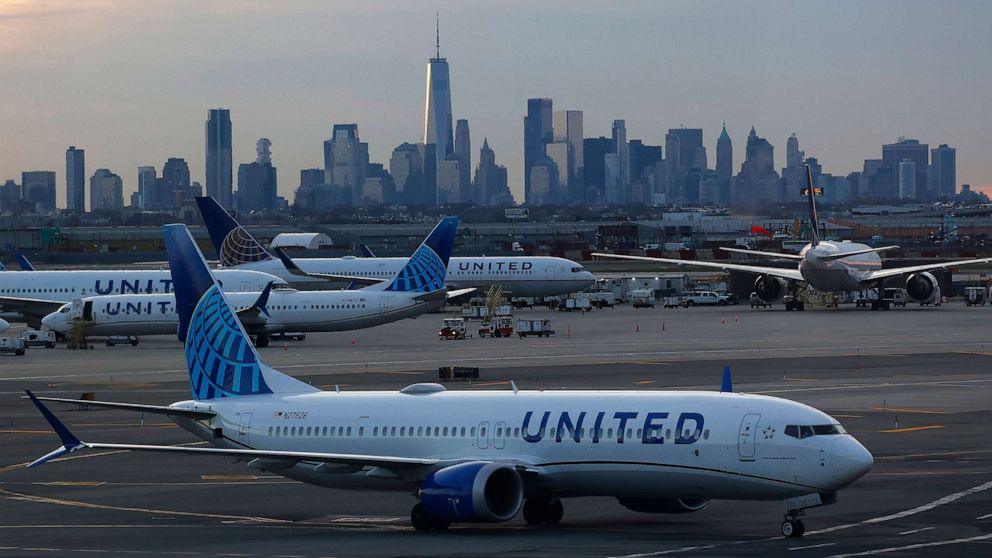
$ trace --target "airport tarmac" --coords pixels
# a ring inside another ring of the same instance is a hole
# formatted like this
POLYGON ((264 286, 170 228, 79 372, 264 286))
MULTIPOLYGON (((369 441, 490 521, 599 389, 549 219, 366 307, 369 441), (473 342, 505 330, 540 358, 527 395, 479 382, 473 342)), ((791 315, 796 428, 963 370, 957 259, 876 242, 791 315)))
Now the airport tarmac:
MULTIPOLYGON (((99 399, 160 404, 190 397, 179 343, 167 337, 142 339, 138 347, 97 347, 93 350, 33 349, 24 357, 0 357, 0 556, 98 554, 169 556, 438 556, 442 555, 569 556, 757 556, 986 555, 992 548, 992 399, 989 395, 992 343, 985 345, 992 309, 951 304, 938 308, 911 307, 879 313, 848 308, 795 312, 735 307, 635 310, 628 306, 577 314, 524 309, 519 316, 551 318, 557 334, 552 338, 437 340, 439 313, 364 331, 311 335, 303 342, 274 345, 261 353, 268 364, 328 389, 399 389, 410 383, 436 380, 438 366, 480 366, 480 382, 448 384, 449 389, 508 389, 512 379, 522 388, 717 389, 724 364, 732 367, 736 390, 796 399, 832 414, 875 455, 876 465, 868 475, 840 493, 838 504, 808 511, 804 539, 780 538, 781 502, 713 502, 703 512, 681 515, 637 515, 608 498, 566 499, 564 522, 555 528, 532 528, 518 518, 505 524, 455 525, 446 533, 414 533, 407 518, 414 499, 408 494, 335 491, 296 483, 223 459, 90 451, 29 471, 22 465, 59 445, 33 406, 19 398, 24 388, 67 398, 92 390, 99 399)), ((84 411, 63 404, 55 410, 84 441, 171 444, 196 442, 191 436, 162 418, 114 411, 84 411)))

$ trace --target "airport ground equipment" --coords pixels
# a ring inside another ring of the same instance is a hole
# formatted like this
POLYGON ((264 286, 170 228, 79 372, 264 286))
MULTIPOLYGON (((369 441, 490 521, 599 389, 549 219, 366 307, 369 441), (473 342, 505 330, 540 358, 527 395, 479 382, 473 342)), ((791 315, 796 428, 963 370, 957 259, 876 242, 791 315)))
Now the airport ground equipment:
POLYGON ((478 330, 480 338, 493 337, 509 337, 514 333, 513 315, 507 315, 505 316, 502 315, 493 317, 482 325, 478 330))
POLYGON ((691 291, 684 294, 683 297, 687 306, 702 305, 715 305, 724 306, 730 304, 731 300, 726 294, 722 294, 712 291, 691 291))
POLYGON ((56 345, 56 337, 54 332, 45 330, 38 330, 29 329, 21 331, 20 338, 23 339, 27 347, 37 347, 54 348, 56 345))
POLYGON ((771 304, 760 297, 754 292, 752 292, 749 297, 750 307, 753 308, 766 308, 771 306, 771 304))
POLYGON ((965 287, 965 299, 967 306, 985 306, 987 303, 989 289, 985 287, 965 287))
POLYGON ((551 319, 517 319, 515 328, 517 335, 521 338, 528 336, 549 337, 556 332, 551 328, 551 319))
POLYGON ((445 318, 442 327, 438 332, 438 336, 440 340, 462 340, 466 338, 467 334, 466 322, 464 318, 445 318))
POLYGON ((586 293, 592 306, 600 309, 608 307, 613 308, 617 302, 617 298, 615 293, 611 291, 595 291, 586 293))
POLYGON ((631 291, 632 306, 636 309, 641 308, 652 308, 655 306, 654 301, 654 291, 650 289, 636 289, 631 291))
POLYGON ((125 344, 130 345, 133 347, 138 345, 140 339, 136 336, 126 335, 116 335, 112 336, 108 336, 105 341, 105 345, 108 347, 125 344))
POLYGON ((9 336, 0 336, 0 353, 11 353, 20 356, 25 354, 26 350, 26 345, 23 339, 19 337, 9 336))

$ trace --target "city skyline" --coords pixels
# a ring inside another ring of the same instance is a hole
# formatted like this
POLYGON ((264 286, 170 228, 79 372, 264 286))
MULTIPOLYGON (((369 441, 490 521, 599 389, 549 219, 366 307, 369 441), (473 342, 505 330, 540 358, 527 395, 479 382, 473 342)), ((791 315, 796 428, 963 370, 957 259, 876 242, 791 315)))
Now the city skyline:
MULTIPOLYGON (((883 5, 849 3, 844 10, 810 4, 762 2, 754 9, 719 3, 628 4, 606 8, 584 3, 529 5, 525 17, 505 15, 506 8, 445 2, 403 4, 299 3, 292 5, 153 2, 140 13, 113 1, 35 4, 0 0, 0 30, 12 39, 0 47, 7 79, 0 87, 7 102, 1 110, 6 149, 0 155, 0 181, 34 170, 55 170, 64 185, 65 150, 71 144, 87 151, 87 168, 107 168, 123 177, 125 194, 136 190, 138 166, 159 164, 168 157, 185 157, 196 181, 206 182, 202 123, 207 109, 223 105, 234 114, 233 165, 253 162, 257 138, 269 137, 281 147, 272 162, 290 176, 321 164, 320 146, 336 122, 358 122, 373 161, 387 163, 394 147, 423 135, 423 62, 435 53, 435 12, 439 12, 451 74, 452 113, 471 122, 473 136, 487 140, 508 168, 509 184, 518 200, 523 201, 523 125, 527 98, 552 97, 556 109, 583 111, 586 138, 609 135, 613 120, 625 120, 628 136, 661 145, 669 128, 703 128, 703 143, 712 158, 723 120, 734 143, 742 147, 752 123, 780 150, 793 131, 828 173, 841 174, 860 169, 865 158, 881 158, 881 147, 904 135, 934 146, 945 143, 957 148, 957 182, 992 189, 992 165, 983 154, 991 142, 989 108, 981 97, 991 78, 965 69, 982 67, 991 47, 962 37, 980 37, 991 8, 976 2, 923 3, 895 14, 883 5), (103 20, 122 30, 120 37, 84 36, 70 46, 58 38, 66 28, 103 20), (374 27, 375 42, 354 41, 374 27), (260 50, 267 38, 286 44, 260 50)), ((280 181, 279 194, 291 200, 297 180, 280 181)), ((65 207, 65 188, 58 188, 58 206, 65 207)))

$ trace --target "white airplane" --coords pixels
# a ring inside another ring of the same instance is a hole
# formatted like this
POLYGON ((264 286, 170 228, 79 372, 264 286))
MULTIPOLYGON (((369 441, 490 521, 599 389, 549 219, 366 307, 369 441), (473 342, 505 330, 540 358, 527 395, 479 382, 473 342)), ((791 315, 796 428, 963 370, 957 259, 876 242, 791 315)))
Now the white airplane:
MULTIPOLYGON (((405 258, 303 258, 293 261, 281 254, 279 258, 275 258, 211 197, 198 197, 197 203, 223 267, 264 271, 281 277, 292 284, 309 288, 326 283, 330 280, 360 284, 373 284, 392 278, 405 264, 405 258)), ((523 297, 553 296, 581 291, 595 284, 595 276, 580 265, 570 260, 554 257, 451 257, 448 267, 446 285, 454 289, 476 288, 485 289, 497 284, 506 293, 523 297)))
MULTIPOLYGON (((5 313, 16 313, 32 327, 40 327, 43 318, 72 300, 99 295, 124 295, 172 293, 172 277, 168 270, 60 270, 56 271, 25 271, 0 273, 0 309, 5 313)), ((252 270, 219 270, 217 278, 227 292, 259 292, 272 282, 277 286, 286 286, 285 281, 274 275, 252 270)))
MULTIPOLYGON (((807 186, 802 193, 808 198, 812 240, 797 255, 732 248, 720 248, 726 251, 797 261, 796 268, 781 268, 718 262, 694 261, 651 257, 594 253, 595 257, 655 262, 682 266, 707 267, 758 275, 754 285, 754 294, 769 304, 782 300, 788 292, 796 293, 799 282, 804 282, 821 292, 855 292, 874 290, 879 295, 884 279, 905 276, 905 288, 909 296, 919 302, 931 302, 940 288, 938 281, 929 271, 992 262, 992 258, 986 258, 883 269, 878 253, 899 248, 892 246, 875 248, 859 243, 820 240, 814 195, 822 195, 822 189, 813 187, 811 169, 807 166, 807 186)), ((880 296, 872 301, 872 310, 888 307, 880 296)), ((801 301, 787 302, 787 309, 803 310, 805 305, 801 301)))
POLYGON ((397 490, 416 495, 410 521, 417 530, 444 529, 454 522, 503 522, 521 513, 529 524, 556 524, 563 518, 563 498, 594 495, 615 497, 628 509, 651 513, 699 512, 713 499, 784 500, 787 512, 781 533, 794 537, 803 535, 802 510, 835 502, 837 492, 865 474, 873 465, 873 456, 832 417, 807 405, 774 397, 733 393, 728 369, 720 392, 644 391, 523 391, 516 388, 504 391, 448 391, 439 384, 415 384, 395 392, 325 392, 282 373, 262 363, 184 224, 164 227, 165 241, 173 270, 193 399, 162 406, 87 401, 87 405, 163 414, 213 447, 165 446, 81 441, 40 400, 75 403, 79 400, 29 396, 59 436, 62 446, 29 464, 31 468, 81 449, 114 449, 226 457, 249 462, 246 466, 322 487, 397 490))
POLYGON ((1 318, 0 319, 0 333, 5 332, 6 330, 10 328, 10 323, 5 320, 1 318))
MULTIPOLYGON (((454 241, 458 223, 458 217, 443 218, 391 282, 385 282, 358 290, 298 291, 294 289, 266 287, 262 292, 229 293, 227 298, 241 322, 259 347, 268 346, 271 334, 290 332, 328 332, 361 329, 417 316, 443 307, 448 295, 457 296, 459 292, 447 293, 444 286, 446 267, 454 241), (428 263, 438 260, 445 265, 439 267, 428 263)), ((44 326, 58 333, 82 337, 127 335, 132 336, 175 334, 179 321, 173 293, 99 296, 82 299, 66 304, 41 320, 44 326)))

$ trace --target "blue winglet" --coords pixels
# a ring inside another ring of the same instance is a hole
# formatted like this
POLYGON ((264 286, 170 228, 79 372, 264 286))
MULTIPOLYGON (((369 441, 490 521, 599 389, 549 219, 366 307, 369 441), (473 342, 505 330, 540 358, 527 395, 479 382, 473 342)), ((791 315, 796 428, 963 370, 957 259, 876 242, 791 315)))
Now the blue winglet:
POLYGON ((20 268, 24 271, 35 271, 34 267, 24 255, 23 253, 16 253, 16 258, 19 264, 20 268))
POLYGON ((64 424, 29 390, 25 390, 26 394, 39 410, 59 437, 62 443, 61 447, 30 463, 28 467, 34 467, 45 463, 54 459, 70 453, 85 446, 76 436, 72 434, 64 424))
POLYGON ((272 289, 274 282, 270 282, 266 286, 256 301, 253 306, 259 309, 259 311, 267 316, 271 317, 266 307, 270 293, 272 289))
POLYGON ((5 271, 6 271, 7 268, 6 267, 1 261, 0 264, 0 272, 5 271))
POLYGON ((365 244, 360 245, 361 251, 364 258, 376 258, 376 257, 372 250, 365 244))
POLYGON ((731 370, 730 365, 724 366, 722 383, 720 391, 722 393, 732 393, 733 391, 731 375, 731 370))

